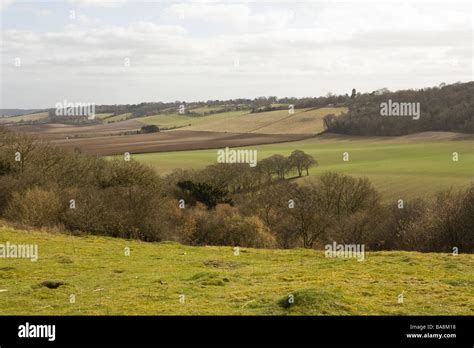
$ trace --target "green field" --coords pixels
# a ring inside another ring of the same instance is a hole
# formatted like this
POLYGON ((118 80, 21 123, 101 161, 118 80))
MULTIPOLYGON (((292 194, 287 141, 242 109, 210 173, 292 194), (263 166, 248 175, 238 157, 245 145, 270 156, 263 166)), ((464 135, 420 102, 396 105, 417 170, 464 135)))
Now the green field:
POLYGON ((38 113, 21 115, 17 116, 4 117, 0 117, 0 124, 7 123, 13 123, 31 121, 35 121, 42 120, 48 118, 48 112, 40 112, 38 113))
POLYGON ((146 124, 153 125, 163 126, 168 127, 180 127, 194 125, 198 125, 206 123, 210 121, 222 119, 227 119, 243 115, 249 112, 245 110, 240 111, 235 111, 220 113, 204 116, 196 116, 182 115, 177 113, 173 114, 167 114, 150 116, 142 117, 135 119, 146 124))
MULTIPOLYGON (((121 121, 126 120, 133 114, 129 113, 123 113, 125 114, 121 114, 113 116, 109 116, 103 119, 107 123, 121 121)), ((112 115, 111 113, 110 115, 112 115)))
MULTIPOLYGON (((331 108, 308 109, 296 109, 293 114, 289 114, 288 110, 279 110, 267 112, 251 113, 247 110, 225 112, 204 116, 194 116, 175 114, 167 114, 150 116, 137 118, 138 121, 148 124, 152 124, 167 128, 174 127, 184 127, 188 130, 242 133, 286 134, 315 134, 323 131, 323 117, 329 114, 340 114, 348 109, 340 107, 336 108, 330 107, 331 108)), ((196 110, 203 110, 203 107, 196 110)))
MULTIPOLYGON (((437 138, 433 137, 413 136, 415 137, 359 137, 318 137, 296 142, 255 146, 250 148, 258 150, 258 161, 273 154, 289 155, 295 149, 303 150, 318 160, 320 166, 310 170, 310 178, 325 171, 334 171, 356 176, 368 177, 383 196, 385 200, 393 201, 402 198, 411 198, 430 195, 439 190, 450 188, 463 188, 473 183, 474 171, 474 142, 472 138, 465 140, 454 140, 448 137, 437 138), (459 162, 452 161, 452 152, 459 152, 459 162), (349 162, 343 162, 343 152, 349 152, 349 162)), ((161 174, 167 174, 175 168, 192 169, 198 169, 216 163, 216 150, 198 150, 134 155, 135 159, 151 165, 161 174)), ((307 178, 297 179, 304 182, 307 178)))
POLYGON ((229 105, 218 105, 216 106, 206 106, 194 108, 190 108, 189 110, 196 113, 201 114, 203 114, 207 112, 212 112, 220 110, 231 106, 229 105))
POLYGON ((169 242, 159 243, 148 243, 108 237, 84 236, 73 236, 57 233, 14 230, 0 224, 0 243, 21 244, 38 244, 39 258, 36 262, 25 259, 0 258, 0 305, 2 315, 140 315, 398 315, 474 315, 474 256, 461 254, 457 256, 446 254, 407 252, 369 252, 363 262, 352 259, 325 258, 322 251, 301 249, 285 250, 241 249, 237 256, 231 247, 192 247, 169 242), (289 294, 294 296, 294 303, 288 306, 289 294), (49 288, 57 282, 65 283, 55 289, 49 288), (398 304, 398 296, 403 293, 404 302, 398 304), (130 255, 125 257, 125 248, 130 248, 130 255), (75 303, 70 303, 71 295, 75 295, 75 303), (180 303, 180 295, 185 295, 184 303, 180 303))
POLYGON ((106 119, 110 117, 112 117, 110 116, 114 114, 112 113, 99 113, 95 115, 96 118, 102 120, 106 119))
MULTIPOLYGON (((213 119, 209 119, 197 124, 193 124, 185 129, 191 130, 242 133, 286 134, 317 134, 324 130, 323 121, 323 117, 329 114, 339 114, 347 110, 344 108, 320 108, 318 109, 298 109, 294 110, 294 114, 289 114, 289 110, 279 110, 266 112, 250 113, 248 111, 241 115, 229 115, 232 117, 217 117, 213 119)), ((223 113, 223 116, 230 113, 223 113)))

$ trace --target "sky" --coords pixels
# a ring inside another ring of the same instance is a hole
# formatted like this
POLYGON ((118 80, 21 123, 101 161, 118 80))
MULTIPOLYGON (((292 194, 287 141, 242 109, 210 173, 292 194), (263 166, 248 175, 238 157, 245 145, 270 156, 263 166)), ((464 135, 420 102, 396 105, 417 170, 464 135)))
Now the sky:
POLYGON ((391 90, 431 87, 444 83, 473 81, 473 8, 472 1, 308 1, 176 1, 92 0, 36 1, 0 0, 1 35, 0 54, 0 108, 49 108, 61 101, 102 104, 128 104, 157 101, 193 101, 258 97, 262 96, 301 97, 351 93, 352 87, 364 93, 385 87, 391 90))

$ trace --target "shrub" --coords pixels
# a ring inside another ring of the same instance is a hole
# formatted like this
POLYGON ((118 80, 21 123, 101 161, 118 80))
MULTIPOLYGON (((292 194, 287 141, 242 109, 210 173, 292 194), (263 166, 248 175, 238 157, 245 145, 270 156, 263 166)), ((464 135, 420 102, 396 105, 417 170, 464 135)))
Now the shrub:
POLYGON ((454 247, 458 248, 460 252, 474 252, 474 235, 473 231, 474 221, 474 185, 465 190, 455 193, 451 190, 441 192, 437 195, 429 216, 429 220, 427 224, 429 227, 429 233, 431 237, 431 244, 428 249, 433 250, 447 252, 452 252, 454 247))
POLYGON ((225 245, 247 247, 270 247, 275 246, 275 239, 269 230, 258 217, 254 216, 250 217, 241 216, 236 209, 226 204, 219 204, 212 214, 208 212, 202 213, 197 217, 197 229, 193 236, 193 243, 201 245, 225 245))
POLYGON ((428 250, 429 241, 429 237, 426 232, 426 219, 429 211, 429 207, 426 202, 420 199, 414 199, 416 200, 404 202, 403 208, 399 208, 396 203, 378 210, 373 215, 372 220, 378 222, 377 225, 372 227, 372 232, 367 238, 368 245, 371 249, 380 250, 414 250, 421 251, 428 250))
POLYGON ((147 133, 151 133, 160 132, 160 130, 158 126, 154 125, 144 125, 146 126, 142 126, 140 130, 140 133, 144 134, 147 133))
POLYGON ((231 199, 226 197, 228 193, 226 189, 221 189, 210 184, 204 183, 195 183, 191 181, 181 181, 177 183, 178 187, 182 189, 184 195, 189 197, 189 201, 193 204, 197 201, 203 203, 209 208, 213 208, 219 203, 232 203, 231 199))
POLYGON ((125 238, 135 238, 147 241, 160 241, 166 233, 169 208, 168 201, 151 189, 136 186, 132 187, 110 187, 105 189, 91 188, 82 189, 77 192, 76 209, 69 209, 64 216, 64 224, 71 230, 76 230, 125 238))
POLYGON ((9 219, 28 225, 38 227, 51 227, 60 223, 61 214, 66 208, 65 202, 60 196, 58 192, 51 190, 47 190, 36 187, 22 192, 14 192, 8 205, 5 212, 5 216, 9 219))

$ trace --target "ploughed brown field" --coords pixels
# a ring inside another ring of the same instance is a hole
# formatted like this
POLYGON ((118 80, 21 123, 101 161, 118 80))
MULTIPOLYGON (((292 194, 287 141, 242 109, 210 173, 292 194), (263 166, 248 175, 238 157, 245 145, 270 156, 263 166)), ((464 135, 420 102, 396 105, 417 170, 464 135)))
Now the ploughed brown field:
POLYGON ((307 134, 271 134, 215 132, 178 130, 170 132, 164 132, 145 134, 119 135, 127 132, 139 130, 142 124, 136 121, 130 120, 111 124, 79 125, 48 124, 15 126, 9 128, 15 131, 34 135, 42 139, 46 139, 63 148, 70 150, 78 149, 84 153, 99 155, 113 155, 127 153, 143 153, 188 150, 207 149, 266 144, 301 140, 312 136, 307 134))
POLYGON ((133 120, 126 120, 126 121, 104 124, 78 125, 71 125, 55 123, 50 123, 31 125, 19 125, 7 127, 16 132, 22 132, 34 135, 47 140, 72 138, 81 137, 92 137, 114 135, 118 135, 127 132, 139 131, 143 124, 143 123, 133 120))
POLYGON ((242 146, 266 144, 301 140, 309 137, 312 135, 290 135, 286 134, 278 135, 274 134, 236 133, 210 132, 198 131, 175 131, 171 132, 165 132, 145 134, 117 136, 106 136, 90 138, 78 138, 70 139, 52 140, 53 143, 61 147, 72 150, 79 149, 84 153, 99 155, 108 155, 123 154, 124 152, 135 153, 161 152, 187 150, 207 149, 242 146))

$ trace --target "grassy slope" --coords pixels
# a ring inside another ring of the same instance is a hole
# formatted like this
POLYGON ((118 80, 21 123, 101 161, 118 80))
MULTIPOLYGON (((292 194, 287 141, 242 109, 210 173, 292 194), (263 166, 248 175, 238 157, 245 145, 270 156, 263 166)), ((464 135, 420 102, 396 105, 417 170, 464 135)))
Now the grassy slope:
POLYGON ((339 115, 339 114, 347 111, 347 108, 319 108, 321 109, 310 110, 312 109, 295 110, 295 114, 291 115, 287 115, 283 118, 276 122, 272 122, 269 124, 253 131, 257 133, 268 133, 272 134, 287 133, 295 134, 316 133, 322 132, 324 130, 323 121, 323 117, 329 114, 339 115))
POLYGON ((40 258, 36 263, 26 259, 0 259, 0 307, 3 315, 80 315, 95 314, 116 315, 120 314, 177 315, 353 315, 381 314, 474 315, 474 255, 423 254, 414 252, 369 252, 364 261, 325 258, 322 251, 306 250, 270 250, 242 249, 239 256, 235 256, 231 247, 193 247, 172 243, 149 243, 94 236, 73 237, 68 235, 14 230, 5 226, 0 228, 0 242, 38 244, 40 258), (68 283, 56 289, 35 286, 46 280, 59 280, 68 283), (285 309, 277 303, 287 299, 290 293, 295 295, 295 305, 285 309), (76 304, 69 303, 69 294, 76 294, 76 304), (404 292, 404 304, 397 303, 398 295, 404 292), (131 256, 124 256, 124 247, 131 247, 131 256), (179 302, 180 293, 186 295, 185 304, 179 302))
POLYGON ((108 118, 112 115, 114 114, 112 113, 99 113, 95 115, 96 117, 97 118, 102 120, 108 118))
POLYGON ((206 106, 194 108, 190 108, 189 110, 196 113, 203 114, 206 112, 208 112, 220 110, 226 107, 226 105, 220 105, 216 106, 206 106))
POLYGON ((344 108, 323 108, 315 110, 303 109, 295 110, 294 114, 289 114, 287 110, 280 110, 268 112, 254 113, 248 113, 238 117, 216 119, 186 128, 190 130, 215 131, 223 131, 241 133, 259 133, 280 134, 291 133, 289 134, 312 133, 317 133, 323 131, 323 123, 322 118, 326 115, 331 113, 338 114, 346 110, 344 108))
POLYGON ((127 120, 127 118, 132 114, 130 113, 123 113, 125 114, 121 114, 109 117, 106 117, 104 120, 106 123, 127 120))
POLYGON ((193 125, 197 125, 208 122, 214 120, 223 119, 227 119, 242 115, 248 113, 249 112, 244 110, 240 111, 234 111, 214 114, 206 116, 192 116, 176 114, 168 114, 149 116, 135 119, 146 124, 152 124, 161 126, 172 127, 174 126, 179 127, 193 125))
MULTIPOLYGON (((395 200, 433 194, 431 193, 451 187, 456 188, 466 187, 473 181, 474 173, 474 140, 463 140, 403 138, 376 138, 338 137, 329 139, 324 138, 313 138, 297 142, 256 146, 259 160, 274 154, 289 155, 294 149, 300 149, 314 156, 319 161, 319 167, 310 170, 310 176, 318 175, 324 171, 335 171, 357 176, 364 176, 369 178, 383 195, 386 200, 395 200), (342 155, 345 151, 349 152, 350 158, 349 162, 343 162, 342 155), (455 150, 460 156, 458 162, 452 162, 452 154, 455 150)), ((134 158, 149 164, 156 168, 159 173, 168 173, 174 168, 181 168, 185 169, 200 168, 216 163, 216 150, 202 150, 134 155, 134 158)), ((308 178, 298 179, 304 181, 308 178)))
POLYGON ((48 112, 39 112, 41 113, 27 114, 18 116, 6 117, 0 117, 0 124, 3 123, 14 123, 22 121, 35 121, 47 118, 48 116, 48 112))
POLYGON ((326 115, 331 113, 338 114, 345 111, 345 108, 321 108, 316 110, 304 109, 295 110, 295 114, 290 115, 287 110, 281 110, 251 114, 249 111, 234 111, 221 113, 199 117, 174 114, 150 116, 136 119, 147 124, 154 124, 167 127, 176 126, 186 126, 185 130, 211 131, 222 132, 282 134, 289 133, 293 134, 310 133, 317 133, 323 131, 323 123, 322 118, 326 115))

